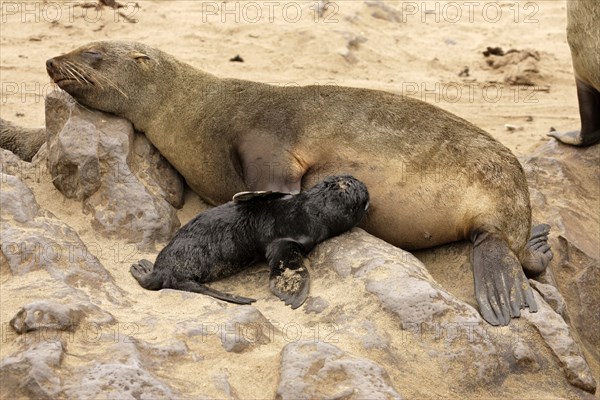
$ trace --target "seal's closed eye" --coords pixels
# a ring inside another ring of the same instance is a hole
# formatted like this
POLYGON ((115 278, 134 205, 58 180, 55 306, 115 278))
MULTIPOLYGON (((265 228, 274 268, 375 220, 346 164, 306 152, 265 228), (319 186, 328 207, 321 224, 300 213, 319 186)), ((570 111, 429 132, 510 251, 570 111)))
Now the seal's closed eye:
POLYGON ((139 62, 148 61, 150 60, 150 57, 147 55, 143 53, 139 52, 134 52, 130 53, 131 58, 139 62))

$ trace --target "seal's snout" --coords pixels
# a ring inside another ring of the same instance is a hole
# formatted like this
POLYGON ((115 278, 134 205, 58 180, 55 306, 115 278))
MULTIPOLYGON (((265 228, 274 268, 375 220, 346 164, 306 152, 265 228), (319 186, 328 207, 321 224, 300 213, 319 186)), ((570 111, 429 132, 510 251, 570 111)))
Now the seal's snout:
POLYGON ((56 68, 56 60, 53 58, 51 58, 46 61, 46 69, 49 75, 53 80, 56 68))

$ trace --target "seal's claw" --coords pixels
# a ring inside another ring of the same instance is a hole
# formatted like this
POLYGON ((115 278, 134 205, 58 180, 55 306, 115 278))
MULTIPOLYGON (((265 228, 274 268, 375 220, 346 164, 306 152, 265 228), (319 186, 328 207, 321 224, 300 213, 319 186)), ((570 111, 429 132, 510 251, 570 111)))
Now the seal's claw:
POLYGON ((132 264, 130 268, 130 272, 134 278, 135 278, 139 281, 145 276, 149 274, 153 271, 153 264, 149 261, 145 259, 141 259, 138 263, 132 264))
POLYGON ((308 295, 310 283, 310 279, 308 271, 305 267, 302 267, 294 270, 290 269, 285 269, 280 273, 271 277, 270 282, 270 291, 283 301, 286 305, 290 305, 292 309, 296 309, 302 305, 306 299, 308 295))
POLYGON ((561 132, 555 131, 550 132, 546 135, 554 138, 562 143, 571 145, 576 146, 582 146, 582 140, 580 136, 580 131, 561 132))
POLYGON ((545 271, 553 257, 553 254, 548 243, 548 235, 550 231, 550 226, 547 224, 540 224, 533 227, 531 231, 531 237, 526 246, 524 252, 524 256, 522 259, 522 265, 524 270, 528 276, 535 276, 540 274, 545 271))

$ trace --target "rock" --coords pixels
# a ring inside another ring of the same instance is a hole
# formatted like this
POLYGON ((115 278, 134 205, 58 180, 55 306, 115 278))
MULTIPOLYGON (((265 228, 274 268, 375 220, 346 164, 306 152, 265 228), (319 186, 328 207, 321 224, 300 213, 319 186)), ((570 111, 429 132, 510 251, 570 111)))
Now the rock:
POLYGON ((305 312, 308 313, 314 312, 314 313, 318 314, 324 311, 329 305, 329 304, 326 300, 319 296, 315 297, 309 296, 304 307, 305 312))
POLYGON ((61 364, 64 353, 64 344, 59 341, 45 341, 31 345, 22 351, 4 358, 0 363, 0 382, 2 382, 2 398, 21 398, 54 399, 61 390, 61 382, 60 375, 56 370, 61 364))
MULTIPOLYGON (((566 302, 570 326, 576 331, 587 354, 596 360, 595 364, 600 364, 600 274, 600 191, 600 149, 598 145, 585 148, 577 148, 564 145, 551 138, 549 142, 536 149, 531 156, 522 158, 521 162, 526 172, 530 188, 534 220, 552 224, 551 245, 554 253, 554 257, 544 279, 554 284, 566 302)), ((600 371, 596 371, 596 378, 600 375, 600 371)))
POLYGON ((552 308, 555 312, 562 316, 565 321, 568 321, 567 313, 566 304, 564 299, 560 293, 557 288, 549 284, 545 284, 532 279, 529 280, 531 285, 544 299, 552 308))
POLYGON ((571 384, 584 390, 591 393, 595 393, 596 387, 596 382, 587 363, 582 355, 578 345, 571 336, 569 328, 565 321, 548 305, 538 293, 534 291, 534 295, 539 307, 538 313, 523 313, 523 317, 529 321, 535 326, 561 363, 567 378, 571 384))
POLYGON ((75 331, 84 318, 95 324, 102 325, 111 324, 115 322, 113 316, 98 307, 88 302, 76 304, 71 303, 67 304, 62 304, 46 300, 31 303, 25 306, 11 319, 10 324, 16 332, 20 334, 35 330, 44 329, 50 329, 70 331, 75 331))
POLYGON ((515 346, 513 353, 517 366, 520 371, 529 372, 535 372, 539 371, 540 367, 536 357, 531 348, 522 342, 518 341, 515 346))
POLYGON ((52 92, 46 98, 47 145, 48 149, 48 167, 54 184, 65 196, 83 201, 84 211, 91 214, 93 227, 103 235, 135 243, 143 249, 153 249, 155 243, 168 241, 180 224, 174 208, 183 205, 183 180, 141 133, 135 133, 132 124, 123 118, 85 108, 77 104, 70 96, 63 92, 52 92))
POLYGON ((373 9, 371 15, 375 18, 380 19, 391 22, 402 22, 402 13, 380 0, 368 0, 364 2, 369 8, 373 9))
POLYGON ((282 349, 279 384, 277 391, 276 399, 312 399, 317 398, 342 399, 401 399, 400 395, 392 385, 386 371, 378 364, 368 359, 353 357, 331 344, 317 342, 302 341, 288 344, 282 349))
POLYGON ((166 385, 135 363, 123 363, 119 362, 105 363, 97 362, 85 370, 79 382, 65 387, 65 393, 69 398, 86 399, 96 399, 100 398, 117 399, 139 399, 176 398, 175 393, 166 385))
POLYGON ((45 270, 52 279, 71 285, 84 285, 94 292, 107 297, 109 301, 119 303, 122 299, 122 291, 114 285, 114 281, 108 272, 88 249, 73 229, 39 206, 32 192, 19 178, 12 175, 0 174, 2 182, 0 219, 1 223, 0 232, 2 238, 1 249, 12 276, 18 276, 37 270, 45 270))
POLYGON ((511 85, 518 85, 533 86, 539 83, 541 77, 538 64, 540 60, 540 55, 537 51, 529 49, 521 50, 511 49, 505 53, 501 51, 494 54, 488 52, 486 56, 486 64, 493 70, 501 70, 504 74, 504 81, 511 85))
POLYGON ((185 321, 179 324, 183 333, 189 336, 201 336, 204 342, 208 336, 217 336, 220 340, 222 346, 227 352, 242 353, 271 342, 275 328, 254 306, 244 305, 217 311, 210 311, 198 318, 198 321, 185 321))

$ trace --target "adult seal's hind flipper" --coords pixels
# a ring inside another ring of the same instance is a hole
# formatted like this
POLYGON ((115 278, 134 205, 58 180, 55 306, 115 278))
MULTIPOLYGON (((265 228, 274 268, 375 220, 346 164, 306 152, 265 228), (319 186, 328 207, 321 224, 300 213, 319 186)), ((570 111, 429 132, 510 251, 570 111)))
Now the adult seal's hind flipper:
POLYGON ((255 299, 238 296, 218 291, 201 284, 192 280, 186 279, 179 280, 175 279, 170 279, 167 286, 159 275, 153 271, 154 267, 150 261, 143 259, 130 267, 130 271, 133 276, 143 288, 151 290, 157 290, 165 288, 188 291, 206 295, 225 301, 237 304, 250 304, 256 301, 255 299))
POLYGON ((482 315, 486 321, 492 325, 507 325, 512 317, 520 317, 520 309, 528 307, 530 312, 537 312, 537 304, 534 298, 532 290, 523 271, 521 264, 502 236, 491 230, 481 230, 475 232, 472 237, 473 247, 472 260, 475 284, 475 293, 482 315))
POLYGON ((524 250, 524 254, 521 259, 523 268, 527 276, 534 277, 544 272, 548 267, 553 256, 548 240, 548 235, 550 231, 550 225, 546 224, 540 224, 533 227, 531 231, 531 237, 524 250))

